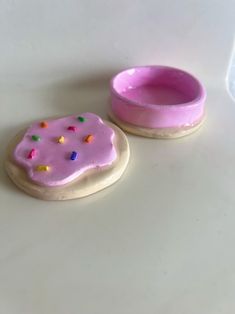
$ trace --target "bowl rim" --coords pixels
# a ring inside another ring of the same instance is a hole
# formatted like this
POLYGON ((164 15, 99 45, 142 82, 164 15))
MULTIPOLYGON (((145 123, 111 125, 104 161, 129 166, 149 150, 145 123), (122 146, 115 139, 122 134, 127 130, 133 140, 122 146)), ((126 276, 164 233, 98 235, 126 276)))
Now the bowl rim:
POLYGON ((204 102, 206 98, 206 92, 205 88, 202 84, 195 76, 188 72, 182 69, 170 66, 164 65, 144 65, 142 66, 135 66, 128 68, 125 69, 119 72, 113 76, 110 82, 110 85, 111 93, 123 101, 127 104, 129 104, 144 108, 153 109, 157 109, 161 108, 162 109, 164 108, 168 110, 171 109, 179 109, 187 107, 192 107, 198 105, 198 103, 204 102), (138 69, 142 69, 145 68, 153 68, 157 69, 158 68, 181 72, 193 79, 196 85, 197 84, 199 88, 198 94, 192 101, 176 104, 149 104, 151 103, 144 104, 137 101, 124 96, 118 92, 117 91, 114 87, 114 83, 120 74, 133 70, 138 69))

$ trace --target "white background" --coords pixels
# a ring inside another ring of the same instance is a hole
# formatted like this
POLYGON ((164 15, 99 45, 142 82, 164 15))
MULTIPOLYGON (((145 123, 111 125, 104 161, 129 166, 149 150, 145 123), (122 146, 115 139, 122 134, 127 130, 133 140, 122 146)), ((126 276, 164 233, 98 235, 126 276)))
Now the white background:
POLYGON ((135 65, 158 64, 172 65, 190 71, 203 81, 207 89, 207 120, 203 128, 193 135, 177 140, 153 140, 128 135, 131 149, 131 160, 125 175, 117 184, 88 198, 64 202, 45 202, 31 198, 16 188, 7 177, 2 166, 0 172, 0 313, 9 314, 171 314, 230 314, 235 312, 235 138, 235 105, 225 88, 225 78, 233 46, 235 3, 231 0, 224 1, 122 0, 65 0, 0 0, 0 157, 3 162, 6 144, 16 132, 31 121, 45 117, 92 111, 106 118, 109 90, 109 80, 118 70, 135 65))

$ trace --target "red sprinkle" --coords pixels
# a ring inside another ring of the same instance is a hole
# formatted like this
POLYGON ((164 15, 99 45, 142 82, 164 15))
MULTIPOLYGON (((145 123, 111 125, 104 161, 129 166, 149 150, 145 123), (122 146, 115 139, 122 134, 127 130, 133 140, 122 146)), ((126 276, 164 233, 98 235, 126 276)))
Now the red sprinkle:
POLYGON ((75 127, 77 126, 69 126, 67 129, 71 131, 75 132, 77 128, 75 127))
POLYGON ((32 149, 29 153, 27 158, 29 159, 33 159, 36 155, 36 150, 34 149, 32 149))

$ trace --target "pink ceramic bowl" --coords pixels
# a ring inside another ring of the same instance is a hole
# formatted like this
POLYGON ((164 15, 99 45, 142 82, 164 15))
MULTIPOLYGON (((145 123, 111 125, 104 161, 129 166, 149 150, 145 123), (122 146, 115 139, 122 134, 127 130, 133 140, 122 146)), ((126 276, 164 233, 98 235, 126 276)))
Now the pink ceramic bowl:
POLYGON ((190 74, 182 70, 170 67, 169 66, 145 66, 130 68, 119 73, 111 80, 111 111, 110 116, 117 124, 127 131, 144 136, 169 138, 182 136, 192 132, 201 126, 204 115, 204 105, 206 97, 206 92, 200 81, 190 74))

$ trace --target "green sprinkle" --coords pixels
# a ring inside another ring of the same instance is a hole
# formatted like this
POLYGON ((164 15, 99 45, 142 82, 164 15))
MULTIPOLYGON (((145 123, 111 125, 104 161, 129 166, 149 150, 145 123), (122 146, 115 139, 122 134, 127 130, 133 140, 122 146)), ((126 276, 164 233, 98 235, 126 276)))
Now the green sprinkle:
POLYGON ((41 140, 40 136, 36 135, 32 135, 32 137, 31 137, 33 141, 40 141, 41 140))
POLYGON ((80 122, 85 122, 86 119, 84 117, 80 116, 77 118, 80 122))

